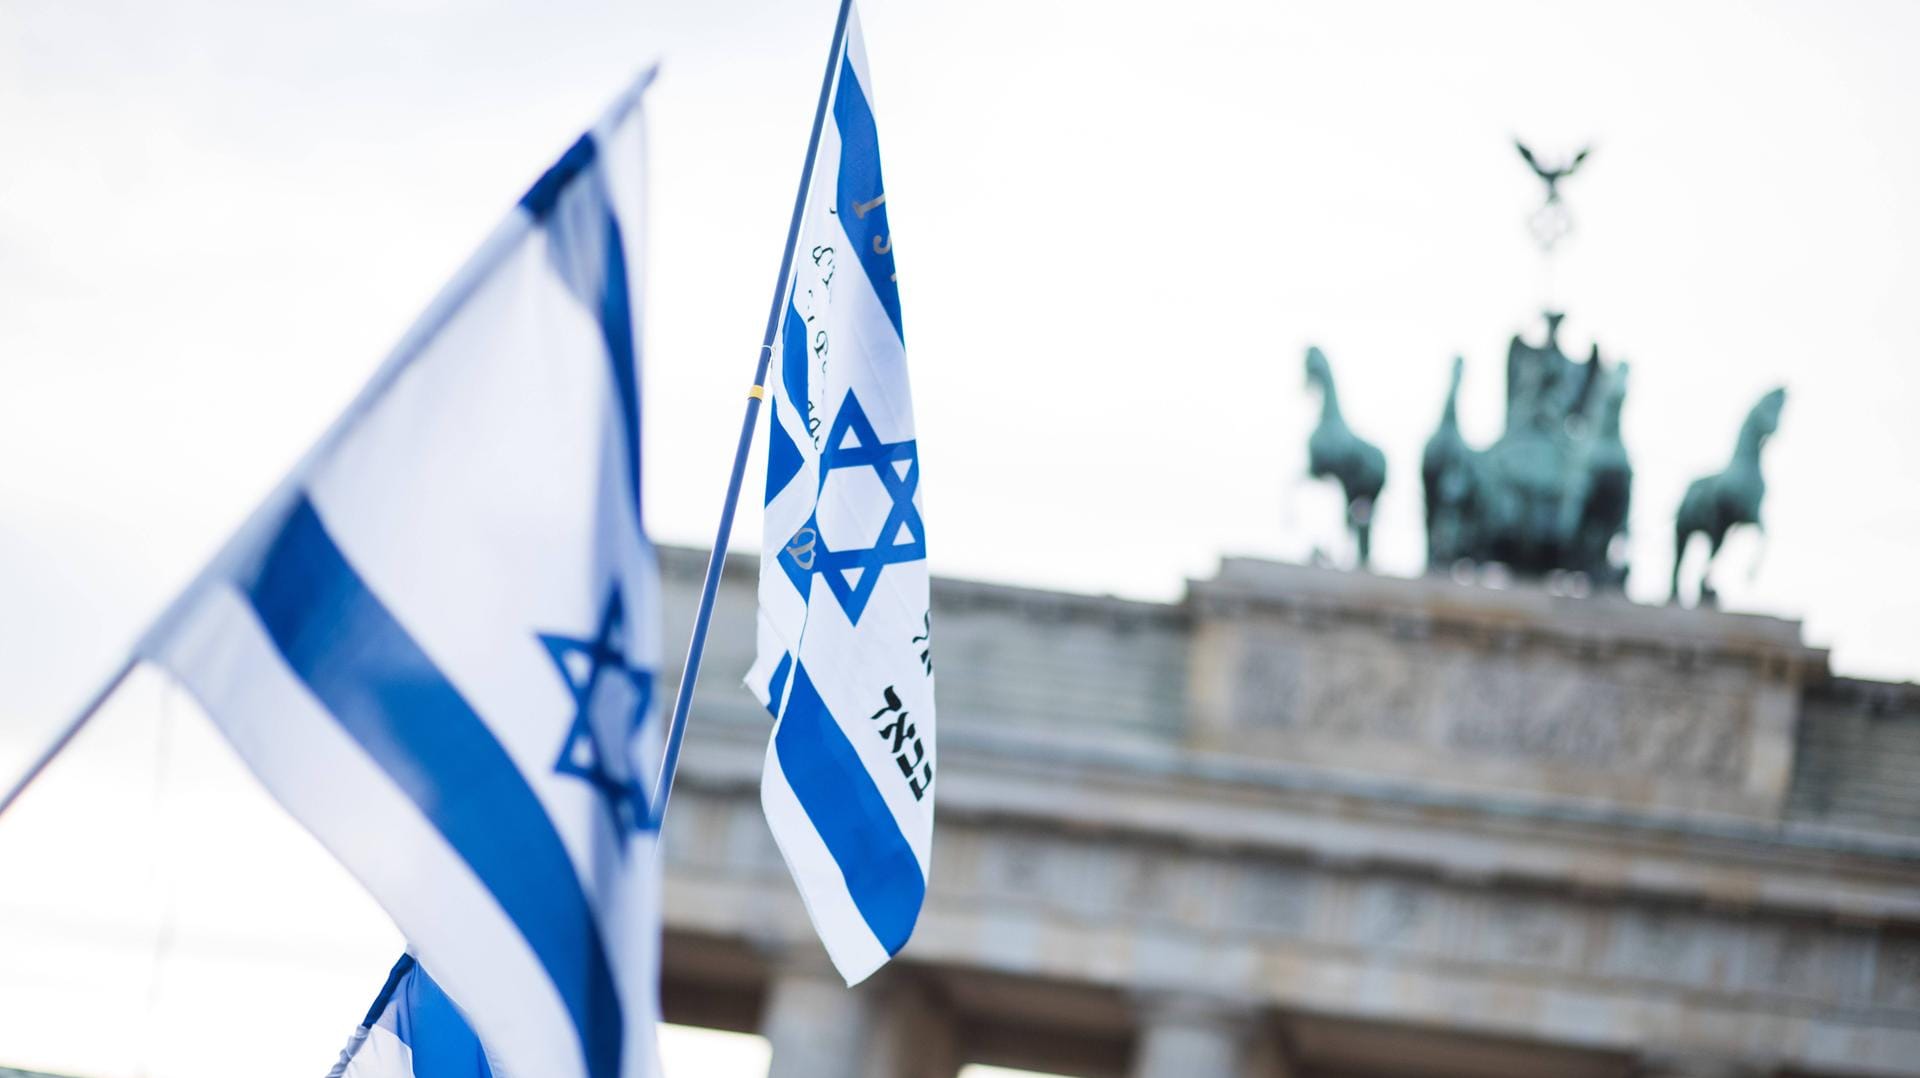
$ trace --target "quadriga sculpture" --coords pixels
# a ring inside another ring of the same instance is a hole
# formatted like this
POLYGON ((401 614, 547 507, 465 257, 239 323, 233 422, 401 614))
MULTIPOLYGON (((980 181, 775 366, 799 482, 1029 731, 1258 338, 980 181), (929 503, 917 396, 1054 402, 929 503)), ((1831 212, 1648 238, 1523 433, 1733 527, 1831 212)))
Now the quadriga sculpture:
POLYGON ((1709 582, 1712 565, 1730 528, 1738 524, 1751 524, 1761 529, 1760 510, 1766 488, 1761 469, 1761 452, 1767 440, 1777 431, 1786 391, 1778 387, 1761 398, 1744 420, 1730 464, 1722 471, 1693 481, 1688 487, 1676 517, 1674 558, 1669 602, 1679 602, 1682 563, 1689 541, 1695 533, 1704 534, 1708 541, 1708 558, 1700 573, 1699 605, 1714 606, 1717 597, 1709 582))
POLYGON ((1422 462, 1430 571, 1445 571, 1461 563, 1498 564, 1522 578, 1551 578, 1556 574, 1574 574, 1594 589, 1621 590, 1627 567, 1615 543, 1625 529, 1633 473, 1620 437, 1620 414, 1625 394, 1625 363, 1605 364, 1596 345, 1583 364, 1567 358, 1558 344, 1559 312, 1548 312, 1546 341, 1537 347, 1515 335, 1508 352, 1506 427, 1498 440, 1481 450, 1467 444, 1458 426, 1457 402, 1463 363, 1457 356, 1440 424, 1426 444, 1422 462))
POLYGON ((1318 347, 1308 348, 1305 363, 1307 384, 1320 390, 1322 398, 1320 418, 1308 441, 1308 473, 1314 478, 1334 478, 1341 484, 1347 507, 1348 526, 1354 536, 1358 553, 1358 567, 1365 568, 1369 564, 1372 509, 1385 483, 1386 461, 1382 450, 1357 436, 1342 418, 1330 365, 1318 347))

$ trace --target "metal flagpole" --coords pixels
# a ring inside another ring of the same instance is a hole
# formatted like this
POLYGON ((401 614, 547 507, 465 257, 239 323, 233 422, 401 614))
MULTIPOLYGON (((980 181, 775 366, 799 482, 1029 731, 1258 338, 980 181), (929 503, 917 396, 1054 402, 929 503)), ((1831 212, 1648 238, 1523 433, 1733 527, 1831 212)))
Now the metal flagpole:
POLYGON ((748 397, 730 478, 704 580, 703 588, 675 701, 658 783, 654 820, 656 828, 663 823, 677 768, 691 703, 724 564, 731 531, 776 336, 792 270, 793 261, 814 170, 816 156, 844 46, 852 0, 841 0, 805 159, 753 381, 748 397))
POLYGON ((34 761, 20 778, 0 796, 0 815, 4 815, 7 810, 52 761, 65 748, 124 681, 138 662, 137 656, 129 654, 117 670, 94 694, 34 761))

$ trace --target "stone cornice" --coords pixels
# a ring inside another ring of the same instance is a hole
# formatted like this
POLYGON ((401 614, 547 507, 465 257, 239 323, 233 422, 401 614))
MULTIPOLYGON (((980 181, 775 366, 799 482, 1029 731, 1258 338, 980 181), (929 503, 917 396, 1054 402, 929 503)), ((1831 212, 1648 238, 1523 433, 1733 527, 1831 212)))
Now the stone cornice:
MULTIPOLYGON (((1458 791, 1283 765, 1243 762, 1158 744, 1096 745, 1013 733, 960 728, 942 731, 942 820, 1001 821, 1015 828, 1124 836, 1137 841, 1297 858, 1344 867, 1371 865, 1466 882, 1512 882, 1591 895, 1616 894, 1727 909, 1763 909, 1858 921, 1920 924, 1920 840, 1800 824, 1770 825, 1458 791)), ((709 712, 695 730, 681 782, 718 793, 757 790, 768 725, 743 710, 732 718, 709 712)))
POLYGON ((1496 650, 1544 644, 1588 660, 1631 654, 1652 654, 1675 664, 1728 663, 1805 681, 1826 678, 1828 651, 1803 644, 1800 622, 1768 616, 1639 604, 1614 595, 1567 598, 1527 584, 1501 588, 1462 584, 1442 577, 1400 578, 1292 565, 1249 558, 1226 557, 1214 579, 1188 581, 1188 602, 1197 617, 1239 616, 1252 612, 1298 622, 1332 622, 1376 626, 1399 640, 1454 636, 1496 650))

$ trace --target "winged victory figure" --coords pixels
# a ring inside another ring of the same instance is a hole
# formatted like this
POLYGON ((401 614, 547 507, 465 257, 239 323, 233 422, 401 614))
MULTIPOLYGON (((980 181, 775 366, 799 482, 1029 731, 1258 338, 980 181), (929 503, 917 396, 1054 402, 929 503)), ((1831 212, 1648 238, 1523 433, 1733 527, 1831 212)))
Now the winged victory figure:
POLYGON ((1547 186, 1547 204, 1560 202, 1557 184, 1562 179, 1574 174, 1589 154, 1591 147, 1584 147, 1563 165, 1551 168, 1544 166, 1530 149, 1516 138, 1515 145, 1520 154, 1536 175, 1540 177, 1547 186))

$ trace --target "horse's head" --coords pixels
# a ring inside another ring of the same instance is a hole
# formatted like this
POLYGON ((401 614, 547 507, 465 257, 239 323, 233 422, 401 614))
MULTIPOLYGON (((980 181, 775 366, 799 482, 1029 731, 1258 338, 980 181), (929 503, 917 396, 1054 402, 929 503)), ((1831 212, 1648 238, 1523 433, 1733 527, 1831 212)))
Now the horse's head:
POLYGON ((1305 365, 1306 382, 1310 386, 1316 386, 1324 390, 1332 387, 1332 376, 1329 362, 1323 352, 1317 347, 1309 347, 1306 352, 1305 365))
POLYGON ((1778 387, 1764 396, 1753 408, 1748 419, 1748 424, 1763 440, 1777 431, 1786 394, 1784 387, 1778 387))

